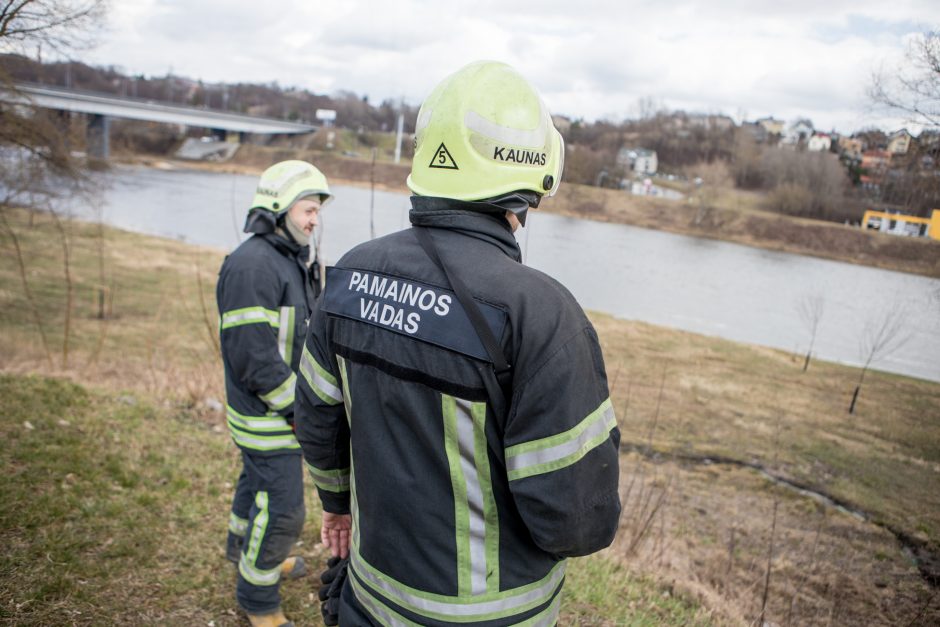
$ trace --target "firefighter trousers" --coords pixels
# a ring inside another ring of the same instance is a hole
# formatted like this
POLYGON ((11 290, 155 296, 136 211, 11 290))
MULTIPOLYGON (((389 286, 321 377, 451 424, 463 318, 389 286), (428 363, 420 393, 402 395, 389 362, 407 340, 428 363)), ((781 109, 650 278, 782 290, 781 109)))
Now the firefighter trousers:
POLYGON ((302 530, 305 516, 303 485, 302 457, 297 453, 269 456, 255 455, 242 450, 243 467, 234 495, 229 527, 228 551, 231 557, 233 547, 241 546, 238 555, 238 578, 236 594, 239 605, 250 614, 264 614, 276 610, 280 604, 279 588, 281 563, 288 557, 302 530))

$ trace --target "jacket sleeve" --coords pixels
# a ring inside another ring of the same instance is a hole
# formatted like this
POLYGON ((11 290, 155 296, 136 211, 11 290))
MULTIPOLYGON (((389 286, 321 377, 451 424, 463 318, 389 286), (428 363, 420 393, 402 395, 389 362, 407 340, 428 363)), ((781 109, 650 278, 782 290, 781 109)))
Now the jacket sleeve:
POLYGON ((515 389, 504 435, 505 456, 510 488, 517 507, 536 544, 545 551, 561 557, 581 556, 600 550, 611 543, 617 529, 621 507, 618 489, 619 468, 618 451, 620 435, 609 393, 601 350, 594 330, 589 325, 559 348, 515 389))
POLYGON ((237 270, 221 276, 218 292, 218 303, 221 317, 220 334, 221 350, 230 367, 234 379, 261 399, 269 409, 282 415, 289 415, 293 407, 296 377, 280 352, 279 346, 280 310, 280 281, 270 273, 258 270, 237 270))
POLYGON ((326 315, 316 307, 313 313, 301 358, 294 419, 296 437, 302 448, 305 465, 317 489, 324 510, 336 514, 348 514, 350 510, 350 434, 344 392, 346 384, 345 363, 328 352, 326 315))

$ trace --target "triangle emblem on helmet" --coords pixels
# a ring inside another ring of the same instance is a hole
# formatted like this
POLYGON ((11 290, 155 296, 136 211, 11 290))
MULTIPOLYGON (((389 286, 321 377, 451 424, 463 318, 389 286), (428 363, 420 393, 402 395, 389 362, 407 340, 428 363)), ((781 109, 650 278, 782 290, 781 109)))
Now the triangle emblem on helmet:
POLYGON ((428 167, 432 168, 449 169, 459 169, 456 163, 444 144, 443 141, 436 151, 428 167))

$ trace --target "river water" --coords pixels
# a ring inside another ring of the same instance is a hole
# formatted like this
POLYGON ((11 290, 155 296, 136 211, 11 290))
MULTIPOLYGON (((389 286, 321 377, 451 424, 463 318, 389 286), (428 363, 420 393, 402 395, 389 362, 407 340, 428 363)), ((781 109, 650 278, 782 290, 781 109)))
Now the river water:
MULTIPOLYGON (((888 315, 901 319, 906 339, 902 346, 872 364, 873 368, 940 382, 940 280, 838 262, 638 228, 563 217, 536 211, 530 214, 529 226, 517 232, 526 263, 558 279, 571 290, 583 307, 624 318, 798 352, 805 351, 811 333, 798 312, 800 304, 817 296, 824 302, 814 353, 817 358, 858 365, 864 361, 860 341, 868 328, 888 315)), ((232 250, 244 237, 240 229, 258 177, 253 176, 119 166, 103 176, 99 207, 75 206, 71 213, 77 217, 102 220, 116 227, 232 250)), ((322 210, 323 234, 320 257, 330 263, 358 243, 408 226, 409 199, 400 193, 374 192, 374 216, 370 216, 371 190, 335 186, 335 199, 322 210)))

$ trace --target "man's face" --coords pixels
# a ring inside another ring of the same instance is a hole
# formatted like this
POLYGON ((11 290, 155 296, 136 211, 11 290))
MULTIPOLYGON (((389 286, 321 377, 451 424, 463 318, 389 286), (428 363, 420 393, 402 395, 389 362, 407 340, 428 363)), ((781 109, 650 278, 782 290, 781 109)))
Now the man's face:
POLYGON ((309 237, 318 223, 318 213, 322 202, 317 198, 305 198, 294 203, 288 211, 288 217, 294 224, 297 228, 302 229, 305 234, 309 237))
POLYGON ((506 214, 507 219, 511 227, 512 232, 515 233, 521 224, 518 217, 510 211, 507 211, 506 214))

